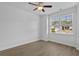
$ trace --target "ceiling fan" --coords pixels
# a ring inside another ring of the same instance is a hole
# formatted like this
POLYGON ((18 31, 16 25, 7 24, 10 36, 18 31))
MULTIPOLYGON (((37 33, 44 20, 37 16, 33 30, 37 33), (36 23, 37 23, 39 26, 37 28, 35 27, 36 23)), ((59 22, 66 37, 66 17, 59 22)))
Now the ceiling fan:
POLYGON ((43 2, 38 2, 37 4, 29 2, 28 4, 36 6, 37 7, 33 9, 33 11, 37 10, 40 11, 45 12, 44 8, 52 8, 52 5, 44 5, 43 2))

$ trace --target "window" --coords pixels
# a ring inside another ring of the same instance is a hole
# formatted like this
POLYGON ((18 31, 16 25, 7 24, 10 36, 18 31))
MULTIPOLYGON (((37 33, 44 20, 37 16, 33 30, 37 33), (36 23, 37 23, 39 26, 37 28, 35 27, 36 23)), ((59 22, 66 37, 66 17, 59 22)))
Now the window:
POLYGON ((73 16, 72 18, 73 15, 72 14, 68 14, 66 15, 55 15, 50 17, 50 22, 51 22, 50 26, 51 24, 50 31, 53 32, 59 32, 68 33, 72 33, 72 20, 73 16))

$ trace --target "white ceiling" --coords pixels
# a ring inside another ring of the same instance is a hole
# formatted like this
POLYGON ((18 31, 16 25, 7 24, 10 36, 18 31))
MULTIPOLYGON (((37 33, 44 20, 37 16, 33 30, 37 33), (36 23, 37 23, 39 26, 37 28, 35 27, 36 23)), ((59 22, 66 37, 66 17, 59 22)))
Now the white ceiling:
POLYGON ((22 9, 29 12, 36 14, 49 14, 57 11, 61 9, 65 9, 76 5, 77 4, 79 3, 77 2, 44 2, 44 5, 49 4, 53 6, 52 8, 45 8, 45 12, 34 11, 32 10, 36 7, 35 6, 29 5, 28 2, 7 2, 3 3, 5 2, 0 2, 0 6, 16 6, 17 8, 22 9))

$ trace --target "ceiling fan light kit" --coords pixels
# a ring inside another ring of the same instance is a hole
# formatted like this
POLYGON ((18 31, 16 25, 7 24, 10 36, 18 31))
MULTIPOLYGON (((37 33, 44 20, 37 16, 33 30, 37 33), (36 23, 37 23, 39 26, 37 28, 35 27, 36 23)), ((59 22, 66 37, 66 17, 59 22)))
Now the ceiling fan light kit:
POLYGON ((39 10, 45 9, 42 7, 38 7, 38 11, 39 10))
POLYGON ((43 2, 38 2, 38 4, 36 4, 29 2, 28 4, 36 6, 37 7, 32 10, 35 11, 37 10, 41 12, 41 11, 44 12, 45 12, 44 8, 52 8, 52 5, 43 5, 43 2))

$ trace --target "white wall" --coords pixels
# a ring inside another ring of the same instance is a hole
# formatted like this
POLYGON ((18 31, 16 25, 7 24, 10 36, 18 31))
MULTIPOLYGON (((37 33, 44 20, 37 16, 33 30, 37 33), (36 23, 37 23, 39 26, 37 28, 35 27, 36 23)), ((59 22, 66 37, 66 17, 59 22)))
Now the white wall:
POLYGON ((76 45, 77 43, 76 49, 79 50, 79 3, 77 6, 77 33, 76 38, 77 36, 76 45))
MULTIPOLYGON (((52 15, 57 14, 66 14, 74 12, 73 13, 73 21, 72 19, 73 23, 72 21, 73 29, 73 34, 67 34, 55 33, 51 33, 50 30, 50 20, 48 17, 48 22, 49 24, 48 25, 48 29, 49 33, 48 34, 48 38, 46 40, 49 39, 47 40, 59 43, 64 44, 75 47, 76 45, 76 29, 77 31, 76 27, 77 28, 76 26, 77 22, 76 24, 77 20, 77 13, 76 15, 77 11, 76 13, 77 9, 75 5, 74 7, 73 7, 66 9, 65 9, 61 11, 59 11, 49 15, 48 16, 49 17, 52 15)), ((40 29, 44 31, 45 32, 42 32, 44 35, 41 35, 45 38, 46 35, 47 38, 46 34, 47 28, 46 26, 44 27, 42 26, 46 24, 45 22, 47 21, 47 19, 46 21, 47 16, 44 15, 42 15, 41 18, 42 18, 43 24, 41 25, 43 28, 40 29)), ((46 39, 44 39, 42 39, 44 40, 46 39)))
POLYGON ((39 38, 42 40, 46 40, 47 38, 47 15, 40 15, 40 20, 39 24, 40 22, 39 27, 39 38))
POLYGON ((15 7, 7 6, 0 6, 0 50, 2 50, 13 47, 23 44, 24 44, 34 41, 38 40, 38 35, 39 37, 38 33, 38 29, 39 17, 36 15, 30 13, 26 11, 19 9, 15 7))

